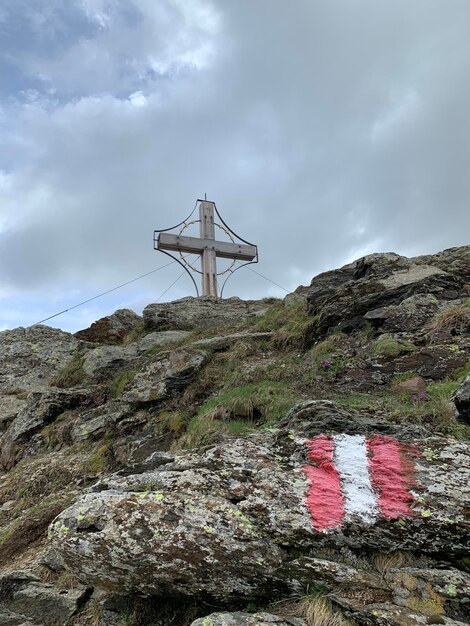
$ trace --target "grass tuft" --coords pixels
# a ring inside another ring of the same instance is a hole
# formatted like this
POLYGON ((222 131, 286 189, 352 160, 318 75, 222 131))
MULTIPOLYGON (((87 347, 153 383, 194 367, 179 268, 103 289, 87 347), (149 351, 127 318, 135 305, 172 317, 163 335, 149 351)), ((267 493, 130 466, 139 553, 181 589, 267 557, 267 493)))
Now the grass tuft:
POLYGON ((281 350, 290 349, 304 349, 307 342, 308 329, 311 327, 312 321, 308 314, 307 304, 305 301, 301 301, 288 307, 281 301, 276 301, 268 310, 265 314, 259 317, 252 327, 255 332, 274 332, 273 342, 274 346, 281 350))
POLYGON ((177 443, 178 448, 191 448, 211 443, 218 434, 229 433, 239 436, 246 435, 260 425, 265 424, 273 424, 283 417, 298 399, 298 395, 286 390, 284 384, 272 381, 263 381, 259 383, 239 387, 222 394, 207 401, 200 407, 197 413, 190 421, 186 432, 177 443))
POLYGON ((468 329, 470 325, 470 300, 461 304, 446 309, 436 314, 429 324, 429 329, 432 333, 447 332, 452 332, 462 333, 468 329))
POLYGON ((132 370, 127 370, 116 375, 109 383, 109 390, 113 398, 117 398, 121 397, 123 393, 127 388, 135 377, 138 371, 132 370))
POLYGON ((61 388, 70 388, 81 384, 86 378, 86 374, 83 366, 85 359, 83 355, 77 352, 72 358, 57 374, 50 382, 50 386, 55 386, 61 388))
POLYGON ((312 594, 308 593, 296 600, 284 605, 281 612, 285 615, 291 617, 297 617, 303 619, 308 626, 352 626, 352 622, 348 621, 339 610, 334 608, 331 602, 325 595, 312 594))

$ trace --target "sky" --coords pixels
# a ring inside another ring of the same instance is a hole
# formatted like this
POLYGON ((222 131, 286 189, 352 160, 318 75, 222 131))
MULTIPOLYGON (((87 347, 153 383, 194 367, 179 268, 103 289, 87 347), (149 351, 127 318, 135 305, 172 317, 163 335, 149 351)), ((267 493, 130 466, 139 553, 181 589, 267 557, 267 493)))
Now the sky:
MULTIPOLYGON (((27 326, 168 263, 168 258, 153 249, 153 229, 167 228, 183 220, 205 192, 234 231, 259 246, 260 264, 254 268, 279 286, 244 268, 227 283, 224 295, 246 298, 282 297, 320 272, 337 267, 369 253, 393 251, 410 257, 470 243, 470 4, 469 0, 235 0, 0 0, 0 329, 27 326)), ((148 303, 194 295, 192 282, 175 264, 51 320, 49 324, 73 332, 120 307, 140 311, 148 303)))

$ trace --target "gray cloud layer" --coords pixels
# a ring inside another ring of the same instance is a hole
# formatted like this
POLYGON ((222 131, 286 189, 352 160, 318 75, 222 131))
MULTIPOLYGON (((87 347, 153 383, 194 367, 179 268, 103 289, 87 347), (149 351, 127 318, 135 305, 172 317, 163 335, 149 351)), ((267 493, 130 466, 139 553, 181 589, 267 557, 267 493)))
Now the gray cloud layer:
MULTIPOLYGON (((0 99, 0 311, 0 325, 17 325, 16 314, 24 324, 166 262, 152 250, 152 230, 181 221, 204 192, 216 202, 227 222, 243 236, 259 244, 263 272, 288 289, 309 281, 313 274, 368 252, 392 250, 415 255, 469 242, 470 228, 469 196, 470 130, 466 118, 470 109, 470 5, 467 0, 396 0, 379 3, 373 0, 298 0, 290 5, 280 0, 222 2, 170 0, 156 3, 152 0, 25 0, 12 3, 0 0, 0 56, 3 76, 0 99)), ((249 272, 239 273, 231 292, 256 297, 280 292, 249 272)), ((179 274, 173 269, 153 283, 128 291, 128 303, 139 306, 179 274)), ((190 293, 190 284, 180 282, 168 297, 190 293)), ((109 312, 110 300, 89 314, 109 312)))

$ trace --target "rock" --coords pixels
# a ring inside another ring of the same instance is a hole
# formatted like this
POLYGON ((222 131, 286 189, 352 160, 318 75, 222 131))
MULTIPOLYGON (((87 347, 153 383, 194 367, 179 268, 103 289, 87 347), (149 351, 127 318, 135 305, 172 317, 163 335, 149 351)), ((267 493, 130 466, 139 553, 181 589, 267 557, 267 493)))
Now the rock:
POLYGON ((87 352, 84 360, 83 367, 86 374, 91 377, 101 374, 109 375, 109 370, 129 369, 137 359, 152 349, 177 342, 185 338, 190 333, 183 331, 166 331, 164 332, 154 332, 127 346, 101 346, 87 352))
MULTIPOLYGON (((315 560, 297 561, 292 551, 324 546, 393 550, 419 550, 424 553, 464 554, 470 545, 470 529, 466 509, 470 496, 470 447, 469 443, 435 438, 402 442, 389 436, 371 434, 367 439, 358 435, 338 435, 336 439, 307 437, 288 428, 275 435, 265 435, 265 440, 235 439, 196 451, 175 453, 174 458, 142 473, 108 477, 59 516, 50 527, 51 541, 69 567, 88 583, 120 593, 196 595, 206 594, 213 598, 258 597, 287 584, 292 585, 303 565, 323 579, 326 575, 315 560), (315 491, 317 460, 310 450, 322 451, 327 440, 340 451, 342 479, 357 502, 343 520, 330 521, 334 505, 315 491), (369 513, 376 505, 363 500, 358 453, 366 443, 371 446, 372 461, 382 504, 377 513, 369 513), (326 526, 321 525, 323 510, 326 516, 326 526)), ((329 579, 340 581, 348 573, 335 566, 329 566, 329 579)), ((318 426, 313 423, 309 426, 315 433, 318 426)), ((355 418, 349 414, 349 423, 354 424, 355 418)), ((360 420, 358 431, 364 430, 360 420)))
POLYGON ((47 568, 52 571, 58 573, 62 573, 66 570, 63 561, 63 560, 56 550, 52 548, 48 548, 39 558, 39 563, 47 568))
POLYGON ((323 433, 334 434, 341 433, 367 435, 374 433, 396 437, 404 441, 430 436, 430 432, 424 427, 417 425, 396 424, 365 414, 351 416, 349 412, 336 406, 333 402, 325 400, 306 400, 294 406, 280 422, 282 429, 277 436, 278 445, 288 446, 290 439, 285 440, 285 431, 294 432, 299 436, 310 438, 323 433))
POLYGON ((0 607, 0 626, 41 626, 37 624, 34 624, 28 620, 23 616, 15 614, 4 608, 0 607))
POLYGON ((287 618, 263 612, 252 614, 239 612, 229 613, 218 612, 192 622, 191 626, 306 626, 306 621, 295 618, 287 618))
POLYGON ((385 590, 389 588, 378 573, 363 571, 357 569, 349 565, 334 562, 334 561, 305 556, 294 559, 286 567, 286 578, 290 589, 297 594, 302 594, 313 579, 318 584, 323 585, 330 589, 334 588, 338 594, 338 588, 351 589, 372 589, 385 590))
POLYGON ((6 500, 2 505, 0 510, 4 511, 8 511, 12 510, 15 506, 17 502, 16 500, 6 500))
POLYGON ((71 437, 74 442, 92 438, 98 438, 103 435, 114 426, 130 415, 132 412, 128 404, 118 401, 110 401, 103 405, 80 413, 77 420, 74 422, 71 433, 71 437))
POLYGON ((138 350, 134 344, 125 347, 121 346, 101 346, 87 352, 83 364, 83 369, 88 376, 92 377, 104 370, 116 370, 128 368, 131 362, 136 359, 138 355, 138 350))
POLYGON ((410 332, 422 329, 425 324, 431 320, 439 308, 439 302, 435 295, 428 294, 417 294, 405 299, 397 305, 392 305, 378 308, 367 312, 364 316, 365 319, 373 323, 376 327, 380 328, 385 332, 410 332))
POLYGON ((122 394, 122 400, 131 403, 146 403, 160 401, 173 392, 183 390, 192 380, 197 372, 202 366, 206 360, 207 356, 205 352, 191 349, 181 349, 168 352, 159 353, 147 364, 141 370, 132 381, 129 390, 122 394))
POLYGON ((406 327, 399 330, 417 329, 440 302, 466 296, 465 287, 468 282, 466 265, 470 263, 470 245, 445 251, 439 255, 425 256, 410 259, 391 253, 369 255, 340 269, 323 273, 312 280, 308 294, 309 313, 316 318, 313 331, 318 336, 333 328, 347 332, 360 328, 369 320, 379 327, 389 322, 390 331, 403 323, 406 327), (444 270, 446 257, 458 271, 448 272, 444 270), (425 304, 431 302, 431 297, 433 302, 431 309, 425 304))
POLYGON ((79 608, 83 605, 91 594, 91 590, 84 587, 67 591, 60 591, 51 584, 42 583, 32 577, 25 577, 21 571, 20 576, 15 571, 0 578, 0 601, 2 608, 21 618, 18 624, 22 624, 30 618, 42 626, 55 626, 59 624, 63 624, 74 615, 79 608))
POLYGON ((465 366, 468 356, 465 351, 455 350, 450 346, 442 345, 436 346, 428 346, 407 354, 403 354, 392 360, 385 358, 380 358, 376 360, 381 366, 382 372, 391 376, 401 373, 408 372, 413 372, 426 379, 441 380, 451 374, 457 369, 465 366))
POLYGON ((88 391, 81 389, 67 390, 53 389, 49 388, 46 392, 32 392, 28 397, 26 404, 11 423, 0 440, 0 462, 3 467, 11 468, 17 459, 19 453, 25 445, 31 443, 31 436, 68 409, 75 407, 88 398, 88 391))
POLYGON ((424 391, 427 385, 425 380, 420 376, 415 376, 399 381, 394 384, 394 389, 399 392, 403 393, 412 394, 417 394, 424 391))
POLYGON ((190 332, 181 330, 167 330, 169 331, 156 332, 152 332, 146 335, 136 342, 138 353, 141 354, 151 349, 169 344, 181 342, 190 335, 190 332))
POLYGON ((219 336, 207 339, 202 339, 192 343, 192 347, 196 348, 207 349, 218 351, 226 350, 227 349, 239 341, 248 341, 269 340, 273 336, 273 332, 259 332, 255 333, 236 333, 231 335, 219 336))
POLYGON ((2 365, 0 373, 0 419, 3 423, 11 421, 26 405, 26 399, 30 392, 47 390, 51 378, 59 372, 70 360, 79 345, 79 341, 70 334, 59 330, 40 325, 28 328, 21 328, 0 332, 0 356, 2 365))
POLYGON ((31 624, 30 619, 38 626, 52 626, 65 623, 84 603, 92 592, 84 587, 67 591, 60 591, 51 584, 43 583, 30 571, 18 570, 9 573, 0 577, 0 624, 24 626, 31 624))
POLYGON ((142 321, 142 317, 131 310, 127 309, 120 309, 111 315, 100 319, 93 323, 89 328, 76 332, 74 336, 79 339, 96 343, 106 344, 121 343, 126 336, 142 321))
POLYGON ((457 409, 458 413, 459 420, 465 423, 470 424, 470 375, 468 375, 460 387, 454 395, 453 400, 457 409))
MULTIPOLYGON (((453 569, 451 570, 428 568, 424 569, 408 567, 398 570, 393 570, 387 574, 386 578, 395 590, 401 587, 410 587, 418 588, 420 584, 412 582, 411 578, 424 583, 423 587, 431 584, 433 593, 438 593, 442 598, 442 604, 445 598, 450 599, 462 600, 467 601, 470 597, 470 574, 453 569)), ((429 606, 429 614, 435 614, 439 611, 433 612, 429 606)))
POLYGON ((5 441, 9 440, 15 443, 20 443, 27 440, 32 433, 36 432, 45 425, 67 410, 79 406, 88 396, 88 391, 83 389, 65 390, 55 390, 51 389, 46 392, 34 392, 29 395, 26 407, 17 416, 10 426, 4 438, 5 441))
POLYGON ((189 297, 168 303, 150 304, 144 309, 143 314, 145 328, 149 331, 182 330, 190 331, 207 326, 223 326, 242 322, 247 319, 260 315, 268 309, 269 305, 266 301, 244 301, 238 298, 219 299, 207 296, 197 298, 189 297))

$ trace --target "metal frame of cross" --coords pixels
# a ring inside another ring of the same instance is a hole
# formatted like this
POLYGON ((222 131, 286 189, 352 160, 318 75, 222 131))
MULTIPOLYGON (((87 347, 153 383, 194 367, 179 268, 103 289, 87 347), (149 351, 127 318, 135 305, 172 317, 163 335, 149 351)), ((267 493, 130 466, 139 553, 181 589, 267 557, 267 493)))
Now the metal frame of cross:
MULTIPOLYGON (((154 231, 154 248, 162 252, 169 251, 190 254, 197 254, 201 256, 202 295, 207 296, 219 297, 217 277, 217 257, 242 261, 249 263, 257 262, 258 256, 257 246, 247 242, 241 243, 235 242, 233 238, 231 242, 225 241, 219 241, 215 239, 215 213, 224 225, 223 229, 239 238, 222 220, 214 202, 198 199, 196 204, 199 204, 199 217, 200 227, 200 237, 191 237, 180 234, 174 234, 163 231, 154 231)), ((176 226, 187 225, 188 219, 176 226)))

